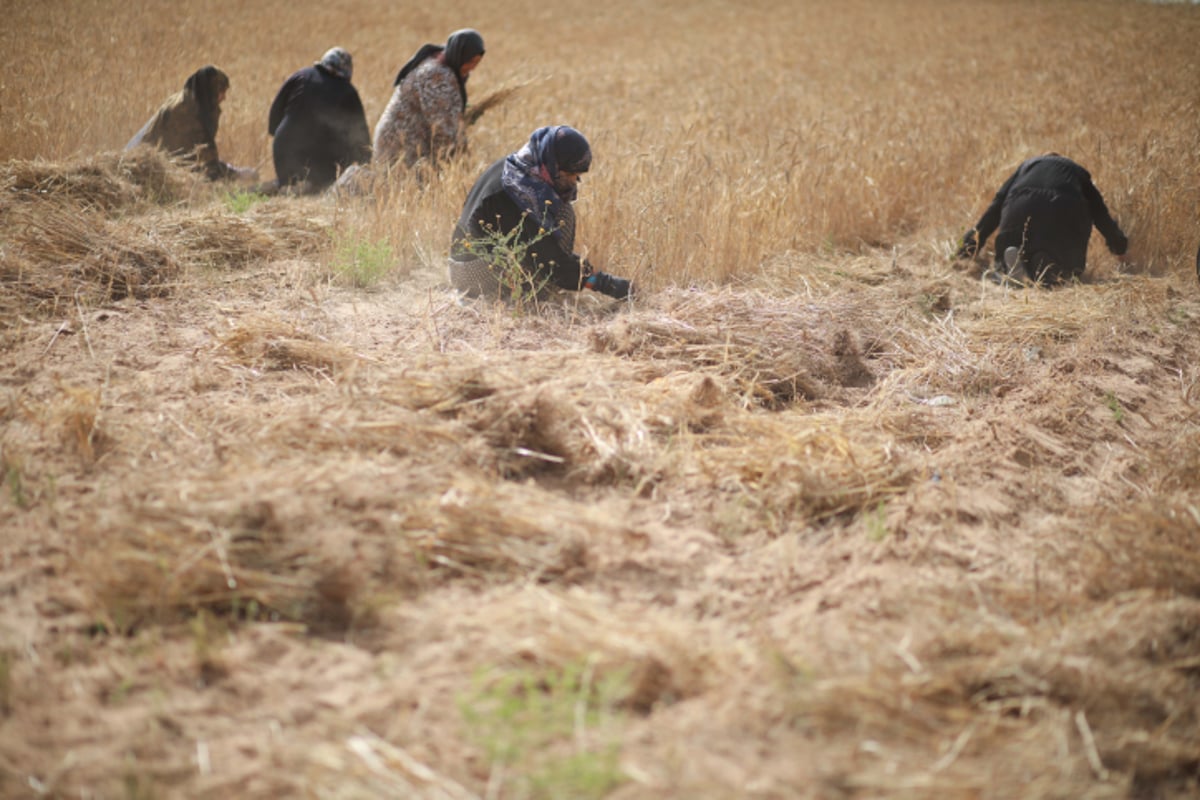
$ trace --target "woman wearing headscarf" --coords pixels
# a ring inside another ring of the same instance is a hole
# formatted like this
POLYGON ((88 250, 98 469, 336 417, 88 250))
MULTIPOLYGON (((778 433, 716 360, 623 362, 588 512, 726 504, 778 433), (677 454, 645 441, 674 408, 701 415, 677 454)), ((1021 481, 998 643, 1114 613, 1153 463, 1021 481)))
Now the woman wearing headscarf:
POLYGON ((340 172, 355 164, 370 162, 371 154, 370 134, 361 100, 351 81, 353 67, 351 55, 339 46, 326 52, 320 61, 291 75, 281 87, 270 109, 267 132, 274 137, 272 152, 279 187, 293 186, 300 193, 317 193, 333 183, 340 172))
POLYGON ((591 289, 615 298, 625 298, 633 294, 632 282, 594 270, 591 264, 574 253, 576 221, 574 207, 580 176, 589 170, 592 155, 588 141, 579 131, 565 125, 535 129, 528 142, 518 151, 490 165, 470 190, 452 237, 448 276, 453 287, 470 297, 508 298, 517 293, 524 297, 540 294, 547 285, 566 290, 591 289))
POLYGON ((125 146, 126 151, 143 143, 157 147, 172 155, 190 161, 211 180, 238 178, 256 181, 257 173, 252 169, 239 169, 219 160, 215 139, 221 112, 220 106, 230 87, 229 77, 214 65, 206 65, 188 77, 182 90, 169 97, 152 117, 125 146))
POLYGON ((1078 277, 1084 272, 1091 229, 1094 225, 1103 236, 1109 251, 1121 258, 1126 252, 1128 239, 1114 220, 1087 170, 1072 160, 1056 153, 1049 153, 1024 161, 998 190, 991 204, 974 227, 965 234, 957 256, 971 258, 995 230, 995 265, 988 275, 1003 283, 1010 279, 1022 283, 1033 280, 1052 285, 1078 277))
POLYGON ((374 161, 387 169, 401 160, 410 167, 423 158, 433 161, 466 149, 466 123, 463 115, 467 104, 466 84, 470 74, 480 62, 485 52, 482 36, 474 29, 463 29, 451 34, 445 45, 426 44, 401 68, 395 80, 393 94, 374 131, 374 161))

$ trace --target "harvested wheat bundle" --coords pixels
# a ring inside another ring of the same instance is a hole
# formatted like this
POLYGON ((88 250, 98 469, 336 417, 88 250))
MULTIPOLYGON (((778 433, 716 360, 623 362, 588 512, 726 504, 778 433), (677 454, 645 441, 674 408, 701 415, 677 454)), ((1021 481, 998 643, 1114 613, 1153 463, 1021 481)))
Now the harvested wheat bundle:
POLYGON ((476 124, 485 112, 499 105, 534 82, 532 79, 520 83, 504 85, 489 93, 477 101, 470 103, 464 113, 464 121, 468 126, 476 124))
POLYGON ((529 586, 488 604, 475 614, 472 622, 488 630, 505 631, 504 637, 487 638, 480 644, 477 655, 484 662, 495 666, 494 678, 509 670, 533 667, 546 673, 582 670, 581 678, 598 681, 612 675, 620 688, 615 699, 617 706, 643 715, 659 707, 702 694, 716 681, 740 671, 739 651, 735 643, 696 636, 696 628, 649 609, 620 609, 607 598, 576 587, 564 591, 529 586))
POLYGON ((538 582, 569 580, 584 575, 588 567, 589 538, 619 534, 620 526, 598 514, 580 516, 577 509, 544 490, 528 485, 496 484, 463 475, 439 497, 421 503, 406 515, 401 525, 405 533, 406 547, 432 568, 454 576, 481 578, 520 576, 538 582))
POLYGON ((302 548, 285 542, 269 517, 250 510, 230 509, 214 503, 208 510, 194 503, 185 508, 145 506, 128 510, 118 518, 98 525, 94 535, 111 544, 101 552, 85 549, 80 573, 88 576, 89 590, 97 605, 96 614, 111 631, 130 632, 150 623, 168 624, 204 610, 221 615, 304 620, 306 613, 321 606, 320 576, 302 548))
POLYGON ((700 369, 726 377, 741 386, 744 404, 778 408, 800 399, 820 400, 843 388, 868 386, 875 378, 864 361, 851 328, 860 336, 869 336, 876 323, 865 309, 812 304, 745 290, 725 289, 707 292, 669 291, 656 298, 658 315, 650 312, 622 317, 592 331, 594 349, 664 363, 669 370, 700 369))
POLYGON ((329 210, 317 200, 310 198, 283 198, 255 204, 243 216, 248 223, 271 237, 278 252, 286 253, 288 257, 300 257, 313 255, 327 250, 331 245, 332 220, 327 216, 329 210))
POLYGON ((315 452, 354 451, 373 456, 384 453, 416 456, 447 465, 474 463, 479 460, 471 441, 464 441, 464 431, 458 424, 395 405, 372 393, 364 393, 345 405, 307 404, 297 408, 295 402, 289 406, 288 413, 275 416, 265 425, 260 416, 247 419, 246 426, 255 426, 253 432, 256 437, 288 448, 315 452))
POLYGON ((1090 547, 1086 553, 1092 563, 1089 590, 1095 596, 1106 597, 1133 590, 1153 590, 1200 599, 1200 513, 1185 494, 1172 504, 1159 501, 1138 505, 1124 513, 1107 518, 1093 532, 1090 547))
POLYGON ((954 667, 954 678, 963 701, 1002 713, 1042 706, 1071 713, 1085 745, 1084 751, 1096 773, 1113 770, 1131 774, 1138 785, 1152 786, 1194 773, 1200 748, 1200 716, 1195 701, 1194 672, 1200 661, 1200 649, 1195 632, 1200 624, 1200 601, 1190 598, 1170 598, 1154 592, 1132 592, 1080 611, 1061 624, 1035 630, 1029 640, 1019 641, 991 656, 968 659, 954 667))
POLYGON ((28 305, 56 307, 80 294, 93 303, 129 297, 142 298, 169 295, 179 278, 181 268, 171 253, 134 228, 109 221, 61 203, 41 201, 16 207, 6 218, 9 237, 4 260, 0 260, 0 281, 28 305))
MULTIPOLYGON (((1009 340, 1036 343, 1074 340, 1082 332, 1103 326, 1105 320, 1121 320, 1130 300, 1127 286, 1123 282, 1088 285, 1052 290, 1021 290, 1017 293, 996 291, 991 302, 984 303, 979 312, 961 322, 969 333, 1009 340), (1073 292, 1072 302, 1065 304, 1059 294, 1065 291, 1073 292)), ((1125 281, 1137 282, 1132 278, 1125 281)))
POLYGON ((307 209, 267 202, 255 205, 249 212, 238 214, 213 206, 161 214, 141 223, 153 231, 154 236, 182 259, 203 266, 222 268, 241 268, 256 261, 280 257, 292 258, 313 254, 330 245, 329 222, 312 218, 307 209))
POLYGON ((879 354, 880 361, 888 363, 888 373, 873 395, 873 400, 879 407, 895 402, 898 395, 915 402, 937 402, 938 395, 953 401, 964 395, 985 394, 1007 390, 1016 383, 1023 369, 1039 352, 1032 341, 1012 340, 998 342, 983 340, 968 333, 958 319, 947 317, 916 325, 895 325, 887 331, 887 351, 879 354))
POLYGON ((128 206, 138 202, 157 203, 175 202, 188 196, 200 183, 200 177, 175 163, 159 151, 151 148, 137 148, 128 152, 111 152, 65 162, 27 161, 12 161, 0 167, 0 209, 11 203, 26 200, 63 199, 81 207, 108 211, 128 206))
POLYGON ((241 362, 247 365, 275 370, 308 369, 338 373, 351 368, 357 361, 357 357, 343 346, 329 342, 274 317, 262 314, 241 320, 232 332, 222 338, 219 348, 230 353, 241 362))
POLYGON ((563 474, 586 483, 603 483, 636 475, 649 439, 642 405, 630 401, 623 364, 582 357, 580 353, 516 352, 501 360, 458 356, 435 359, 422 369, 408 372, 398 401, 453 418, 482 435, 492 450, 490 468, 510 478, 548 472, 563 474))
POLYGON ((182 212, 159 216, 151 225, 158 239, 168 246, 178 256, 205 266, 228 268, 240 268, 254 261, 267 258, 281 249, 271 231, 241 216, 215 208, 206 208, 193 213, 182 212))
POLYGON ((690 466, 682 471, 689 481, 699 480, 698 488, 711 485, 766 514, 767 521, 777 526, 796 517, 803 521, 863 510, 903 491, 912 482, 913 468, 890 448, 889 441, 868 430, 850 431, 836 420, 809 416, 787 419, 776 416, 748 415, 732 419, 720 432, 710 434, 711 444, 683 455, 690 466))

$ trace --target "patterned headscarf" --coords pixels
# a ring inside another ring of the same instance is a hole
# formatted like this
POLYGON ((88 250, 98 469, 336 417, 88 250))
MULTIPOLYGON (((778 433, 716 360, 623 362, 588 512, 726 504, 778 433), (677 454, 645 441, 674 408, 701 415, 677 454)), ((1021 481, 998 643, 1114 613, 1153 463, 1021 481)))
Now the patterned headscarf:
POLYGON ((210 142, 214 141, 218 128, 220 112, 219 99, 221 93, 229 88, 230 84, 228 76, 218 68, 212 65, 206 65, 192 74, 185 82, 184 93, 193 95, 199 108, 200 119, 205 135, 210 142))
POLYGON ((560 219, 562 204, 575 202, 577 194, 576 187, 557 189, 561 171, 582 173, 589 169, 591 160, 590 145, 582 134, 568 126, 548 126, 535 130, 526 144, 518 151, 506 157, 502 171, 501 182, 506 193, 524 211, 531 215, 542 227, 553 229, 556 237, 560 235, 553 221, 560 219))
POLYGON ((327 72, 339 78, 350 81, 353 73, 353 64, 351 54, 341 47, 333 47, 327 51, 315 65, 327 72))
POLYGON ((482 56, 485 52, 483 37, 475 29, 462 29, 451 34, 445 45, 424 44, 399 71, 392 86, 399 86, 405 77, 428 59, 444 52, 444 62, 454 75, 459 85, 462 107, 466 107, 467 99, 465 84, 468 78, 460 73, 463 66, 476 56, 482 56))

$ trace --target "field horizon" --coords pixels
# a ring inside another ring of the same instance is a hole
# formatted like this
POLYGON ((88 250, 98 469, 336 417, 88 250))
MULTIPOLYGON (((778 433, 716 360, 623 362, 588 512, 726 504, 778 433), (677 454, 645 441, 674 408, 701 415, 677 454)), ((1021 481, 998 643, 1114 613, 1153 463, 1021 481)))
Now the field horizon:
POLYGON ((455 9, 363 2, 136 4, 7 2, 0 105, 0 797, 595 798, 1065 798, 1167 800, 1200 794, 1200 347, 1196 249, 1200 241, 1200 7, 1126 2, 663 2, 459 4, 455 9), (470 152, 435 173, 391 175, 366 196, 264 197, 205 181, 154 151, 119 149, 195 68, 214 62, 233 79, 217 140, 223 159, 271 174, 265 113, 282 80, 335 44, 349 49, 371 127, 386 104, 395 71, 418 46, 467 25, 483 32, 488 53, 468 85, 473 99, 517 87, 470 130, 470 152), (451 229, 474 177, 544 123, 579 127, 595 150, 580 192, 578 241, 593 263, 642 287, 633 303, 580 292, 561 302, 515 306, 462 301, 447 289, 444 262, 451 229), (1122 265, 1094 235, 1083 280, 1057 290, 1001 288, 980 278, 991 254, 956 262, 956 244, 1020 160, 1053 149, 1085 165, 1132 244, 1122 265))

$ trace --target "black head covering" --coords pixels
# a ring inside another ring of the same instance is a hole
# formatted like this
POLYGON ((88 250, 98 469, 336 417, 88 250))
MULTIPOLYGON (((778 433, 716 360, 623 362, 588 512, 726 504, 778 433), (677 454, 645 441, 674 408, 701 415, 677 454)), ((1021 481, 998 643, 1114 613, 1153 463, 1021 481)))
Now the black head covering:
POLYGON ((465 85, 467 78, 461 74, 461 68, 474 57, 485 53, 483 38, 475 29, 462 29, 451 34, 445 45, 425 44, 406 63, 398 73, 393 85, 398 87, 406 76, 429 58, 444 52, 444 61, 451 70, 458 82, 463 106, 465 108, 467 100, 465 85))
POLYGON ((184 92, 189 93, 196 99, 200 112, 201 123, 208 140, 215 140, 220 116, 219 99, 221 93, 229 88, 230 84, 228 76, 218 68, 212 65, 206 65, 191 75, 185 83, 184 92))

